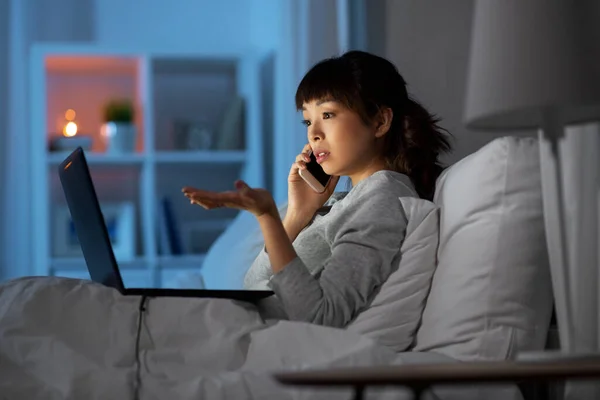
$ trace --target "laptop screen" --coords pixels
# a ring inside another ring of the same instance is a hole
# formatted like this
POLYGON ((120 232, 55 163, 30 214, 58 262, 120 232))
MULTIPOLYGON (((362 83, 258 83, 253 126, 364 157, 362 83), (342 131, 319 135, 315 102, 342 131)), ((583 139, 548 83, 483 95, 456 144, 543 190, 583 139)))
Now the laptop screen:
POLYGON ((125 288, 116 262, 107 228, 104 220, 83 149, 77 147, 59 166, 59 176, 71 217, 83 254, 92 281, 100 283, 117 289, 123 293, 125 288))

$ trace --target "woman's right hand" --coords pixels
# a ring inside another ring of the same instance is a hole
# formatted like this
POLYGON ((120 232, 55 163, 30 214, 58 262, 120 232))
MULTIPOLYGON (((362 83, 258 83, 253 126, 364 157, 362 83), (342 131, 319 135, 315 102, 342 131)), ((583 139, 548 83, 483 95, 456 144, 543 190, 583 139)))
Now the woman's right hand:
POLYGON ((296 158, 294 163, 292 164, 288 178, 288 204, 287 215, 289 215, 305 224, 308 224, 318 209, 322 207, 331 196, 337 184, 339 177, 333 176, 323 193, 317 193, 309 186, 299 174, 299 169, 306 169, 306 165, 310 160, 309 152, 312 150, 308 143, 296 158))

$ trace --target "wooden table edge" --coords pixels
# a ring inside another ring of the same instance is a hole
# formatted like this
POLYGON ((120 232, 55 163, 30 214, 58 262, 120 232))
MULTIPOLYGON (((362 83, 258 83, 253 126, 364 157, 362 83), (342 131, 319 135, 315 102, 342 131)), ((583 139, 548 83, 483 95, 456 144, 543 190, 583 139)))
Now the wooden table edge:
POLYGON ((382 386, 386 385, 405 386, 444 384, 518 382, 574 379, 600 379, 600 363, 597 358, 589 360, 531 361, 526 362, 504 361, 444 363, 436 364, 410 364, 364 367, 358 367, 336 368, 276 373, 273 377, 282 384, 305 386, 382 386))

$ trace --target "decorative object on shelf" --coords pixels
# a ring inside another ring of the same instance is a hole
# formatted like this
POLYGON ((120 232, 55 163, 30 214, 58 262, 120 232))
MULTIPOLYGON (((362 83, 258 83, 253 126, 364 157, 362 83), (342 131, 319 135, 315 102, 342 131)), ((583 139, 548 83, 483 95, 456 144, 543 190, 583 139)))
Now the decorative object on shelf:
POLYGON ((244 138, 244 124, 245 112, 244 114, 245 104, 244 99, 240 96, 235 96, 235 98, 230 102, 223 115, 215 138, 215 150, 241 150, 245 147, 244 138))
MULTIPOLYGON (((118 203, 109 203, 101 204, 102 211, 116 259, 121 262, 134 261, 136 249, 135 230, 135 208, 133 202, 120 202, 118 203)), ((54 213, 53 236, 53 257, 82 257, 82 253, 69 210, 67 206, 57 206, 54 213)))
POLYGON ((174 147, 175 150, 189 151, 206 150, 210 149, 213 143, 213 134, 206 121, 202 120, 193 121, 181 120, 175 120, 172 124, 172 135, 174 147))
POLYGON ((52 151, 71 152, 80 146, 86 151, 91 149, 92 143, 92 139, 90 136, 82 134, 78 131, 78 126, 75 120, 76 116, 76 112, 72 109, 67 109, 63 118, 65 119, 62 131, 62 135, 54 135, 50 140, 50 150, 52 151))
POLYGON ((104 123, 101 128, 101 135, 105 144, 107 153, 127 153, 135 151, 137 131, 134 121, 135 113, 133 102, 127 99, 120 100, 113 100, 107 103, 104 108, 104 123))

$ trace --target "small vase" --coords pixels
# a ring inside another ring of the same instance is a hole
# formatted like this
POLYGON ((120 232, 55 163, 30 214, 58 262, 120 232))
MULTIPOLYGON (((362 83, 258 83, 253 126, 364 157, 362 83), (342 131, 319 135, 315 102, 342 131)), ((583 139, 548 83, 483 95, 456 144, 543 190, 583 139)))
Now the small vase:
POLYGON ((135 151, 136 137, 136 125, 129 123, 125 123, 107 122, 101 126, 101 135, 105 143, 106 153, 130 153, 135 151))

